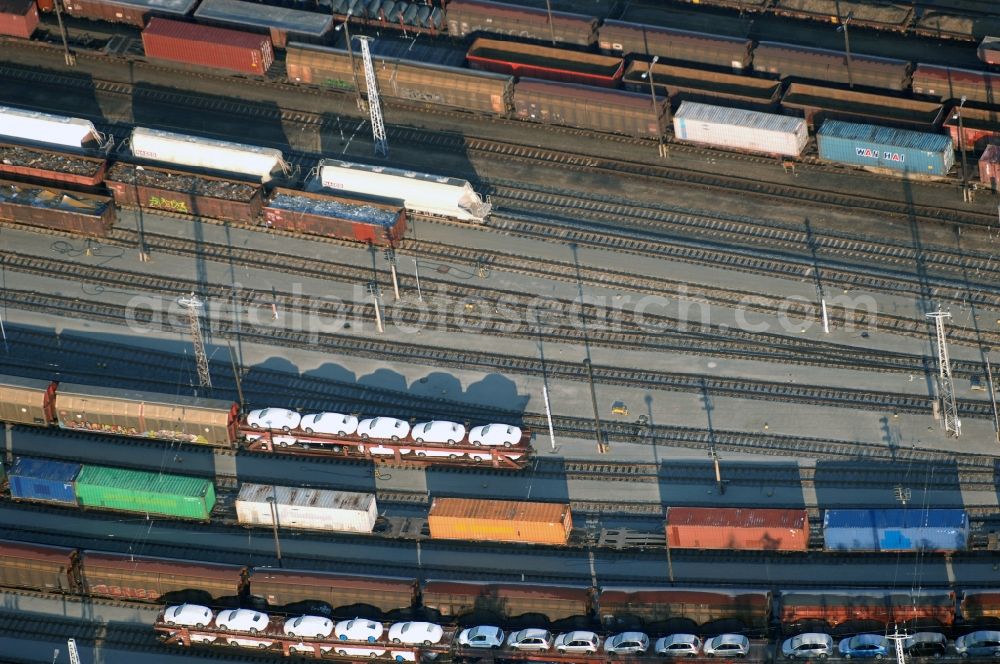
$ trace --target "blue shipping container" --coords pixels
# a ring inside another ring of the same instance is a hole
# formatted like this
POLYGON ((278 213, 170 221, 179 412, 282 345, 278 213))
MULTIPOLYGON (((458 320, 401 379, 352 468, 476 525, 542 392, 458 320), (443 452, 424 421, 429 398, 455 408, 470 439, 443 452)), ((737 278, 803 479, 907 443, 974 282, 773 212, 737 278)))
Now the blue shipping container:
POLYGON ((12 498, 24 500, 50 502, 73 505, 77 505, 74 480, 82 468, 81 464, 24 457, 19 457, 15 462, 8 474, 12 498))
POLYGON ((950 137, 944 135, 832 120, 824 121, 817 134, 819 158, 829 161, 865 167, 883 168, 906 173, 944 176, 950 171, 955 161, 954 146, 950 137))
POLYGON ((824 541, 826 550, 855 551, 908 551, 927 550, 944 551, 966 549, 968 540, 969 530, 967 513, 960 509, 846 509, 842 510, 827 510, 824 515, 824 541))

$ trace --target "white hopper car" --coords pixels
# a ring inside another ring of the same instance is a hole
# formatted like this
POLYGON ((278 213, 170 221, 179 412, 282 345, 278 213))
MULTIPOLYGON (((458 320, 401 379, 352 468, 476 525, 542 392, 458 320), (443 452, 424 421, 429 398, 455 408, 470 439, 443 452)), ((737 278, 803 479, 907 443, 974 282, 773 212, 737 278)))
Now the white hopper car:
POLYGON ((133 156, 177 165, 208 169, 252 176, 263 182, 268 182, 276 171, 287 172, 288 167, 280 150, 180 134, 141 127, 136 127, 131 134, 131 148, 133 156))
POLYGON ((69 147, 80 148, 102 143, 104 138, 96 129, 92 122, 83 119, 54 115, 33 111, 23 110, 0 105, 0 137, 9 138, 69 147))
POLYGON ((319 162, 319 182, 322 187, 342 192, 351 192, 365 195, 403 199, 406 210, 479 223, 485 222, 491 210, 491 204, 479 195, 466 180, 379 166, 361 164, 325 158, 319 162))

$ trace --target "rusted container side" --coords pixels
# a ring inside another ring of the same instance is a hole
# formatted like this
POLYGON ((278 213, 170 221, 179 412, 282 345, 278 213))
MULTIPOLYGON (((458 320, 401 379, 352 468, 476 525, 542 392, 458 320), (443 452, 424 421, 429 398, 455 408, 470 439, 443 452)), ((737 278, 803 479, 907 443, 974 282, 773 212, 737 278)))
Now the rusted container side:
POLYGON ((542 614, 552 621, 576 617, 587 617, 592 613, 593 593, 591 588, 584 586, 560 586, 540 584, 499 584, 429 580, 424 585, 422 596, 424 608, 438 612, 446 622, 459 621, 461 617, 474 613, 491 613, 509 620, 528 614, 542 614))
POLYGON ((597 17, 555 11, 551 13, 552 20, 550 25, 548 12, 544 9, 519 6, 485 0, 452 0, 447 7, 448 33, 454 37, 459 38, 479 33, 500 34, 526 39, 560 42, 582 46, 591 46, 597 39, 597 17))
POLYGON ((599 28, 599 46, 602 51, 610 54, 655 56, 742 71, 750 66, 752 59, 751 52, 752 42, 748 39, 710 34, 621 21, 607 20, 599 28))
POLYGON ((844 52, 772 42, 760 42, 754 50, 753 66, 757 74, 773 75, 782 78, 797 78, 840 83, 899 91, 908 90, 910 81, 911 62, 856 53, 851 54, 850 69, 844 52))
MULTIPOLYGON (((985 619, 1000 619, 1000 591, 994 590, 965 590, 960 605, 960 616, 967 623, 979 621, 985 619)), ((1000 146, 990 146, 996 149, 997 157, 1000 157, 1000 146)))
POLYGON ((404 236, 407 222, 406 211, 402 200, 339 196, 278 188, 273 191, 264 210, 264 222, 270 227, 301 233, 383 245, 395 244, 404 236))
POLYGON ((627 66, 623 78, 625 88, 631 92, 648 94, 650 87, 650 72, 657 93, 669 96, 672 105, 683 101, 697 101, 716 104, 723 100, 732 102, 736 105, 757 110, 773 110, 779 102, 782 87, 781 82, 728 73, 682 67, 658 63, 652 66, 651 73, 648 63, 633 61, 627 66))
POLYGON ((603 625, 614 625, 617 620, 627 617, 636 617, 649 624, 673 618, 683 617, 702 625, 719 620, 740 620, 747 628, 756 629, 767 627, 770 617, 771 595, 768 591, 752 590, 721 590, 654 587, 642 588, 605 586, 599 598, 600 609, 599 614, 603 625))
POLYGON ((667 99, 657 98, 655 110, 649 94, 607 90, 574 84, 558 83, 523 78, 514 88, 514 109, 517 118, 527 121, 580 128, 645 138, 656 138, 662 135, 664 123, 668 113, 667 99))
POLYGON ((179 593, 185 591, 201 591, 215 598, 236 596, 240 594, 245 569, 239 566, 160 558, 106 554, 88 551, 82 554, 81 581, 84 589, 89 595, 159 603, 167 593, 179 593))
POLYGON ((96 237, 105 237, 116 219, 114 206, 111 198, 60 189, 39 184, 29 184, 0 180, 0 219, 33 226, 96 237))
POLYGON ((62 185, 73 185, 83 187, 95 187, 102 184, 107 166, 107 159, 68 153, 64 153, 0 142, 0 175, 10 177, 27 178, 56 183, 62 185))
POLYGON ((55 386, 51 381, 0 375, 0 419, 4 422, 38 425, 46 425, 53 420, 53 410, 55 386))
MULTIPOLYGON (((995 192, 1000 190, 999 182, 1000 184, 1000 145, 993 145, 988 146, 979 160, 978 165, 980 180, 988 189, 995 192)), ((1000 617, 999 611, 997 617, 1000 617)))
POLYGON ((981 71, 951 68, 932 65, 918 64, 913 73, 912 82, 912 89, 915 94, 935 97, 945 100, 958 100, 964 96, 968 101, 1000 106, 1000 75, 981 71))
POLYGON ((928 591, 901 594, 888 591, 853 590, 830 590, 820 593, 782 592, 778 615, 783 625, 791 625, 806 620, 823 620, 833 627, 850 620, 871 620, 883 623, 917 620, 932 620, 949 627, 955 619, 955 593, 942 591, 928 591))
POLYGON ((456 498, 435 498, 429 511, 428 522, 432 539, 455 539, 565 545, 572 529, 572 517, 569 504, 456 498))
POLYGON ((7 35, 27 39, 33 34, 39 22, 38 8, 33 0, 0 0, 0 35, 7 35))
POLYGON ((805 117, 811 128, 819 127, 825 119, 836 119, 850 121, 860 121, 899 126, 926 131, 937 131, 944 115, 943 104, 917 100, 797 83, 791 83, 788 87, 781 101, 782 108, 791 114, 800 114, 805 117))
POLYGON ((400 577, 378 577, 302 571, 255 568, 250 579, 250 593, 265 600, 272 607, 282 606, 303 601, 322 601, 337 609, 360 604, 372 606, 383 612, 415 607, 417 595, 417 583, 415 579, 400 577))
POLYGON ((239 31, 157 18, 152 18, 142 35, 146 57, 155 58, 254 75, 264 75, 274 61, 274 54, 270 37, 239 31))
POLYGON ((836 24, 850 13, 852 26, 861 26, 877 29, 897 31, 909 26, 913 17, 914 7, 901 4, 871 4, 861 0, 776 0, 769 11, 778 15, 802 18, 836 24))
POLYGON ((982 40, 977 50, 977 56, 983 62, 989 65, 1000 65, 1000 37, 986 36, 982 40))
POLYGON ((1000 109, 990 108, 981 108, 965 104, 961 110, 961 122, 959 122, 959 114, 958 105, 953 105, 950 112, 946 114, 944 126, 948 131, 956 147, 964 146, 965 150, 971 152, 979 152, 986 149, 991 142, 996 142, 1000 136, 1000 109), (959 139, 960 127, 962 131, 961 143, 959 139))
MULTIPOLYGON (((510 111, 514 80, 511 76, 373 55, 373 62, 381 97, 442 106, 477 112, 501 115, 510 111)), ((355 78, 351 70, 351 55, 345 50, 293 43, 286 50, 286 66, 289 79, 296 83, 353 91, 355 78)), ((363 73, 359 66, 357 81, 363 91, 367 90, 363 73)))
POLYGON ((174 212, 253 225, 258 224, 263 206, 263 190, 260 184, 146 166, 140 167, 118 161, 108 172, 106 178, 107 185, 119 205, 141 207, 145 209, 174 212))
POLYGON ((56 415, 60 428, 77 429, 109 434, 177 441, 228 448, 235 440, 239 406, 227 401, 62 383, 59 385, 56 403, 56 415))
POLYGON ((809 532, 808 516, 806 510, 750 508, 718 508, 670 507, 667 512, 666 533, 669 547, 676 548, 741 550, 807 551, 809 532))
POLYGON ((624 60, 620 57, 592 54, 544 46, 479 38, 471 45, 467 54, 467 60, 471 68, 502 74, 605 87, 616 87, 624 71, 624 60))
POLYGON ((54 592, 71 592, 75 590, 72 576, 74 549, 0 540, 0 586, 54 592))

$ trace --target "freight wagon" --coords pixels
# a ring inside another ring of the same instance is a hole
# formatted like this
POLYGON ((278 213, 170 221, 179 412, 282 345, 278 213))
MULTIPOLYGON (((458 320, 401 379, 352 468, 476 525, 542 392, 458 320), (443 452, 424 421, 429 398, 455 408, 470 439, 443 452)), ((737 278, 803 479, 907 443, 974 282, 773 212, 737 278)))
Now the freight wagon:
POLYGON ((240 524, 251 526, 279 527, 303 530, 368 533, 373 531, 378 515, 375 494, 293 487, 243 483, 235 503, 237 518, 240 524))
POLYGON ((771 111, 777 107, 781 97, 782 84, 778 81, 749 77, 736 74, 669 65, 659 62, 650 67, 649 63, 633 61, 626 68, 623 78, 624 87, 632 92, 649 94, 651 83, 658 94, 662 93, 669 98, 671 105, 678 105, 686 100, 714 104, 732 105, 748 109, 771 111))
POLYGON ((238 598, 244 583, 245 568, 240 566, 140 556, 102 553, 87 551, 76 554, 81 558, 77 571, 81 592, 94 597, 107 597, 125 600, 168 603, 185 601, 213 603, 219 598, 238 598))
MULTIPOLYGON (((269 35, 273 46, 283 49, 290 38, 320 40, 324 38, 333 26, 333 16, 323 13, 237 0, 202 0, 194 14, 195 18, 209 24, 218 24, 240 29, 253 29, 269 35)), ((263 58, 263 42, 258 40, 263 58)), ((266 72, 267 68, 265 65, 260 73, 266 72)))
POLYGON ((863 590, 826 590, 822 592, 782 592, 777 617, 784 628, 790 628, 799 623, 813 620, 824 621, 831 629, 849 621, 873 621, 886 625, 893 623, 910 624, 917 622, 923 625, 932 624, 948 627, 954 623, 956 607, 955 593, 945 591, 913 591, 909 593, 863 590))
POLYGON ((995 192, 999 190, 998 183, 1000 183, 1000 145, 992 144, 986 148, 978 163, 978 167, 980 176, 980 181, 990 190, 995 192))
POLYGON ((514 114, 518 119, 545 124, 564 126, 643 138, 658 138, 662 136, 664 123, 669 111, 667 100, 656 97, 655 106, 649 94, 607 90, 574 84, 556 83, 532 79, 522 79, 514 88, 514 114))
POLYGON ((964 97, 969 101, 992 105, 1000 105, 1000 74, 978 71, 922 64, 918 64, 914 70, 912 78, 912 89, 915 94, 931 96, 944 100, 958 100, 964 97))
POLYGON ((804 551, 808 549, 809 527, 807 512, 802 510, 751 508, 753 509, 733 508, 669 507, 667 513, 666 524, 667 546, 674 548, 740 550, 763 550, 804 551))
POLYGON ((289 168, 280 150, 169 132, 137 126, 131 133, 130 144, 133 156, 140 159, 147 159, 170 164, 214 171, 252 176, 262 182, 268 182, 277 172, 287 172, 289 168))
POLYGON ((913 20, 914 7, 901 4, 880 3, 876 4, 864 2, 863 0, 776 0, 770 5, 769 12, 781 16, 806 19, 836 24, 842 22, 850 13, 852 26, 897 31, 905 30, 913 20))
POLYGON ((317 185, 339 193, 360 194, 366 196, 381 196, 390 191, 394 197, 403 199, 407 210, 424 214, 480 223, 484 223, 493 206, 477 194, 470 183, 465 180, 381 166, 375 166, 324 158, 319 164, 317 185))
POLYGON ((902 98, 857 91, 823 87, 801 83, 790 83, 781 100, 781 107, 786 112, 799 112, 813 130, 829 119, 852 121, 872 121, 924 131, 934 131, 939 128, 945 109, 941 103, 902 98))
POLYGON ((980 60, 986 64, 991 65, 1000 65, 1000 38, 991 36, 986 36, 981 41, 977 49, 977 55, 980 60))
POLYGON ((105 237, 110 230, 116 218, 116 213, 112 198, 66 190, 40 184, 30 184, 4 180, 0 180, 0 220, 93 237, 105 237))
POLYGON ((458 539, 484 541, 563 545, 568 543, 573 524, 571 512, 568 504, 519 501, 483 500, 460 498, 435 498, 428 513, 428 524, 432 539, 458 539))
POLYGON ((495 73, 611 88, 616 88, 624 70, 623 58, 572 51, 545 46, 478 38, 471 45, 467 54, 467 60, 471 68, 495 73))
POLYGON ((275 569, 271 568, 256 568, 248 575, 251 595, 264 600, 270 607, 280 607, 310 601, 326 603, 341 615, 347 615, 363 606, 372 607, 382 613, 388 613, 395 610, 416 607, 419 595, 417 581, 411 578, 399 577, 372 577, 346 574, 275 569))
POLYGON ((909 89, 911 63, 906 61, 854 53, 848 62, 845 53, 823 49, 763 41, 754 48, 753 63, 755 73, 776 75, 781 78, 796 78, 841 83, 900 91, 909 89))
POLYGON ((959 551, 967 548, 969 535, 968 516, 963 509, 876 509, 868 510, 848 509, 826 510, 824 516, 824 526, 825 550, 830 551, 959 551))
POLYGON ((970 152, 980 152, 984 150, 991 144, 1000 140, 1000 109, 990 108, 982 108, 966 105, 961 108, 961 118, 959 118, 959 110, 955 108, 946 116, 943 125, 957 147, 970 152))
POLYGON ((103 182, 107 164, 104 158, 58 152, 33 147, 4 143, 0 143, 0 175, 7 177, 21 178, 53 183, 64 186, 75 186, 85 188, 96 188, 103 182))
POLYGON ((497 620, 506 621, 527 615, 541 615, 551 622, 580 618, 585 619, 592 615, 596 599, 595 589, 584 586, 561 586, 533 583, 500 583, 429 580, 424 583, 421 595, 424 608, 435 613, 445 622, 466 622, 470 620, 497 620))
POLYGON ((263 76, 274 62, 274 53, 270 37, 244 32, 153 17, 141 34, 146 57, 185 64, 226 70, 238 73, 263 76))
POLYGON ((198 4, 198 0, 64 0, 63 6, 67 14, 79 18, 131 25, 141 29, 145 27, 147 23, 154 16, 181 18, 189 15, 194 7, 198 4))
POLYGON ((306 192, 277 188, 272 192, 263 211, 264 224, 270 227, 310 235, 314 235, 344 239, 373 244, 393 246, 402 240, 407 226, 406 210, 402 199, 350 197, 306 192))
POLYGON ((52 420, 53 405, 55 394, 55 384, 50 381, 0 375, 0 420, 13 424, 45 425, 52 420))
POLYGON ((104 142, 104 138, 96 129, 91 121, 4 106, 0 106, 0 137, 21 141, 27 141, 73 148, 97 147, 104 142))
POLYGON ((810 136, 804 119, 741 109, 736 109, 684 101, 674 116, 674 134, 677 140, 756 153, 797 157, 803 152, 810 136))
POLYGON ((716 35, 606 19, 599 30, 599 46, 602 51, 613 54, 655 56, 723 68, 729 68, 736 72, 741 72, 750 67, 752 43, 750 39, 716 35))
POLYGON ((0 0, 0 35, 6 35, 25 39, 29 39, 36 29, 39 22, 38 9, 34 0, 0 0))
POLYGON ((824 122, 817 133, 818 150, 820 158, 830 162, 856 166, 877 172, 899 172, 911 175, 944 177, 954 164, 954 146, 949 136, 928 133, 831 120, 824 122))
POLYGON ((448 34, 455 38, 462 38, 479 33, 498 34, 552 43, 559 42, 586 47, 593 45, 597 40, 598 19, 590 16, 554 11, 550 13, 543 9, 507 4, 485 0, 451 0, 447 7, 448 34))
POLYGON ((771 614, 771 592, 758 590, 720 589, 699 589, 668 587, 654 587, 642 588, 607 586, 600 590, 600 623, 609 628, 632 623, 637 620, 641 625, 652 625, 672 619, 682 618, 689 621, 693 630, 717 621, 737 621, 747 630, 762 631, 767 627, 771 614))

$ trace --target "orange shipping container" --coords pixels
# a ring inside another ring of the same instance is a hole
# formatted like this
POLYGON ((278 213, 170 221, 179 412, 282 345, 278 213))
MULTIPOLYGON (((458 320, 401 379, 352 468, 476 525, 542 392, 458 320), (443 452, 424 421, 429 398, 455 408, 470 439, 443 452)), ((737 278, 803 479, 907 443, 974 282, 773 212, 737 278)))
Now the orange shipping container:
POLYGON ((808 545, 809 529, 806 510, 778 509, 701 508, 672 507, 668 509, 666 531, 669 547, 677 548, 744 550, 770 550, 805 551, 808 545))
POLYGON ((453 498, 435 498, 431 507, 428 519, 431 537, 437 539, 463 539, 468 540, 524 542, 542 544, 566 544, 572 529, 572 518, 570 508, 568 504, 453 498))

